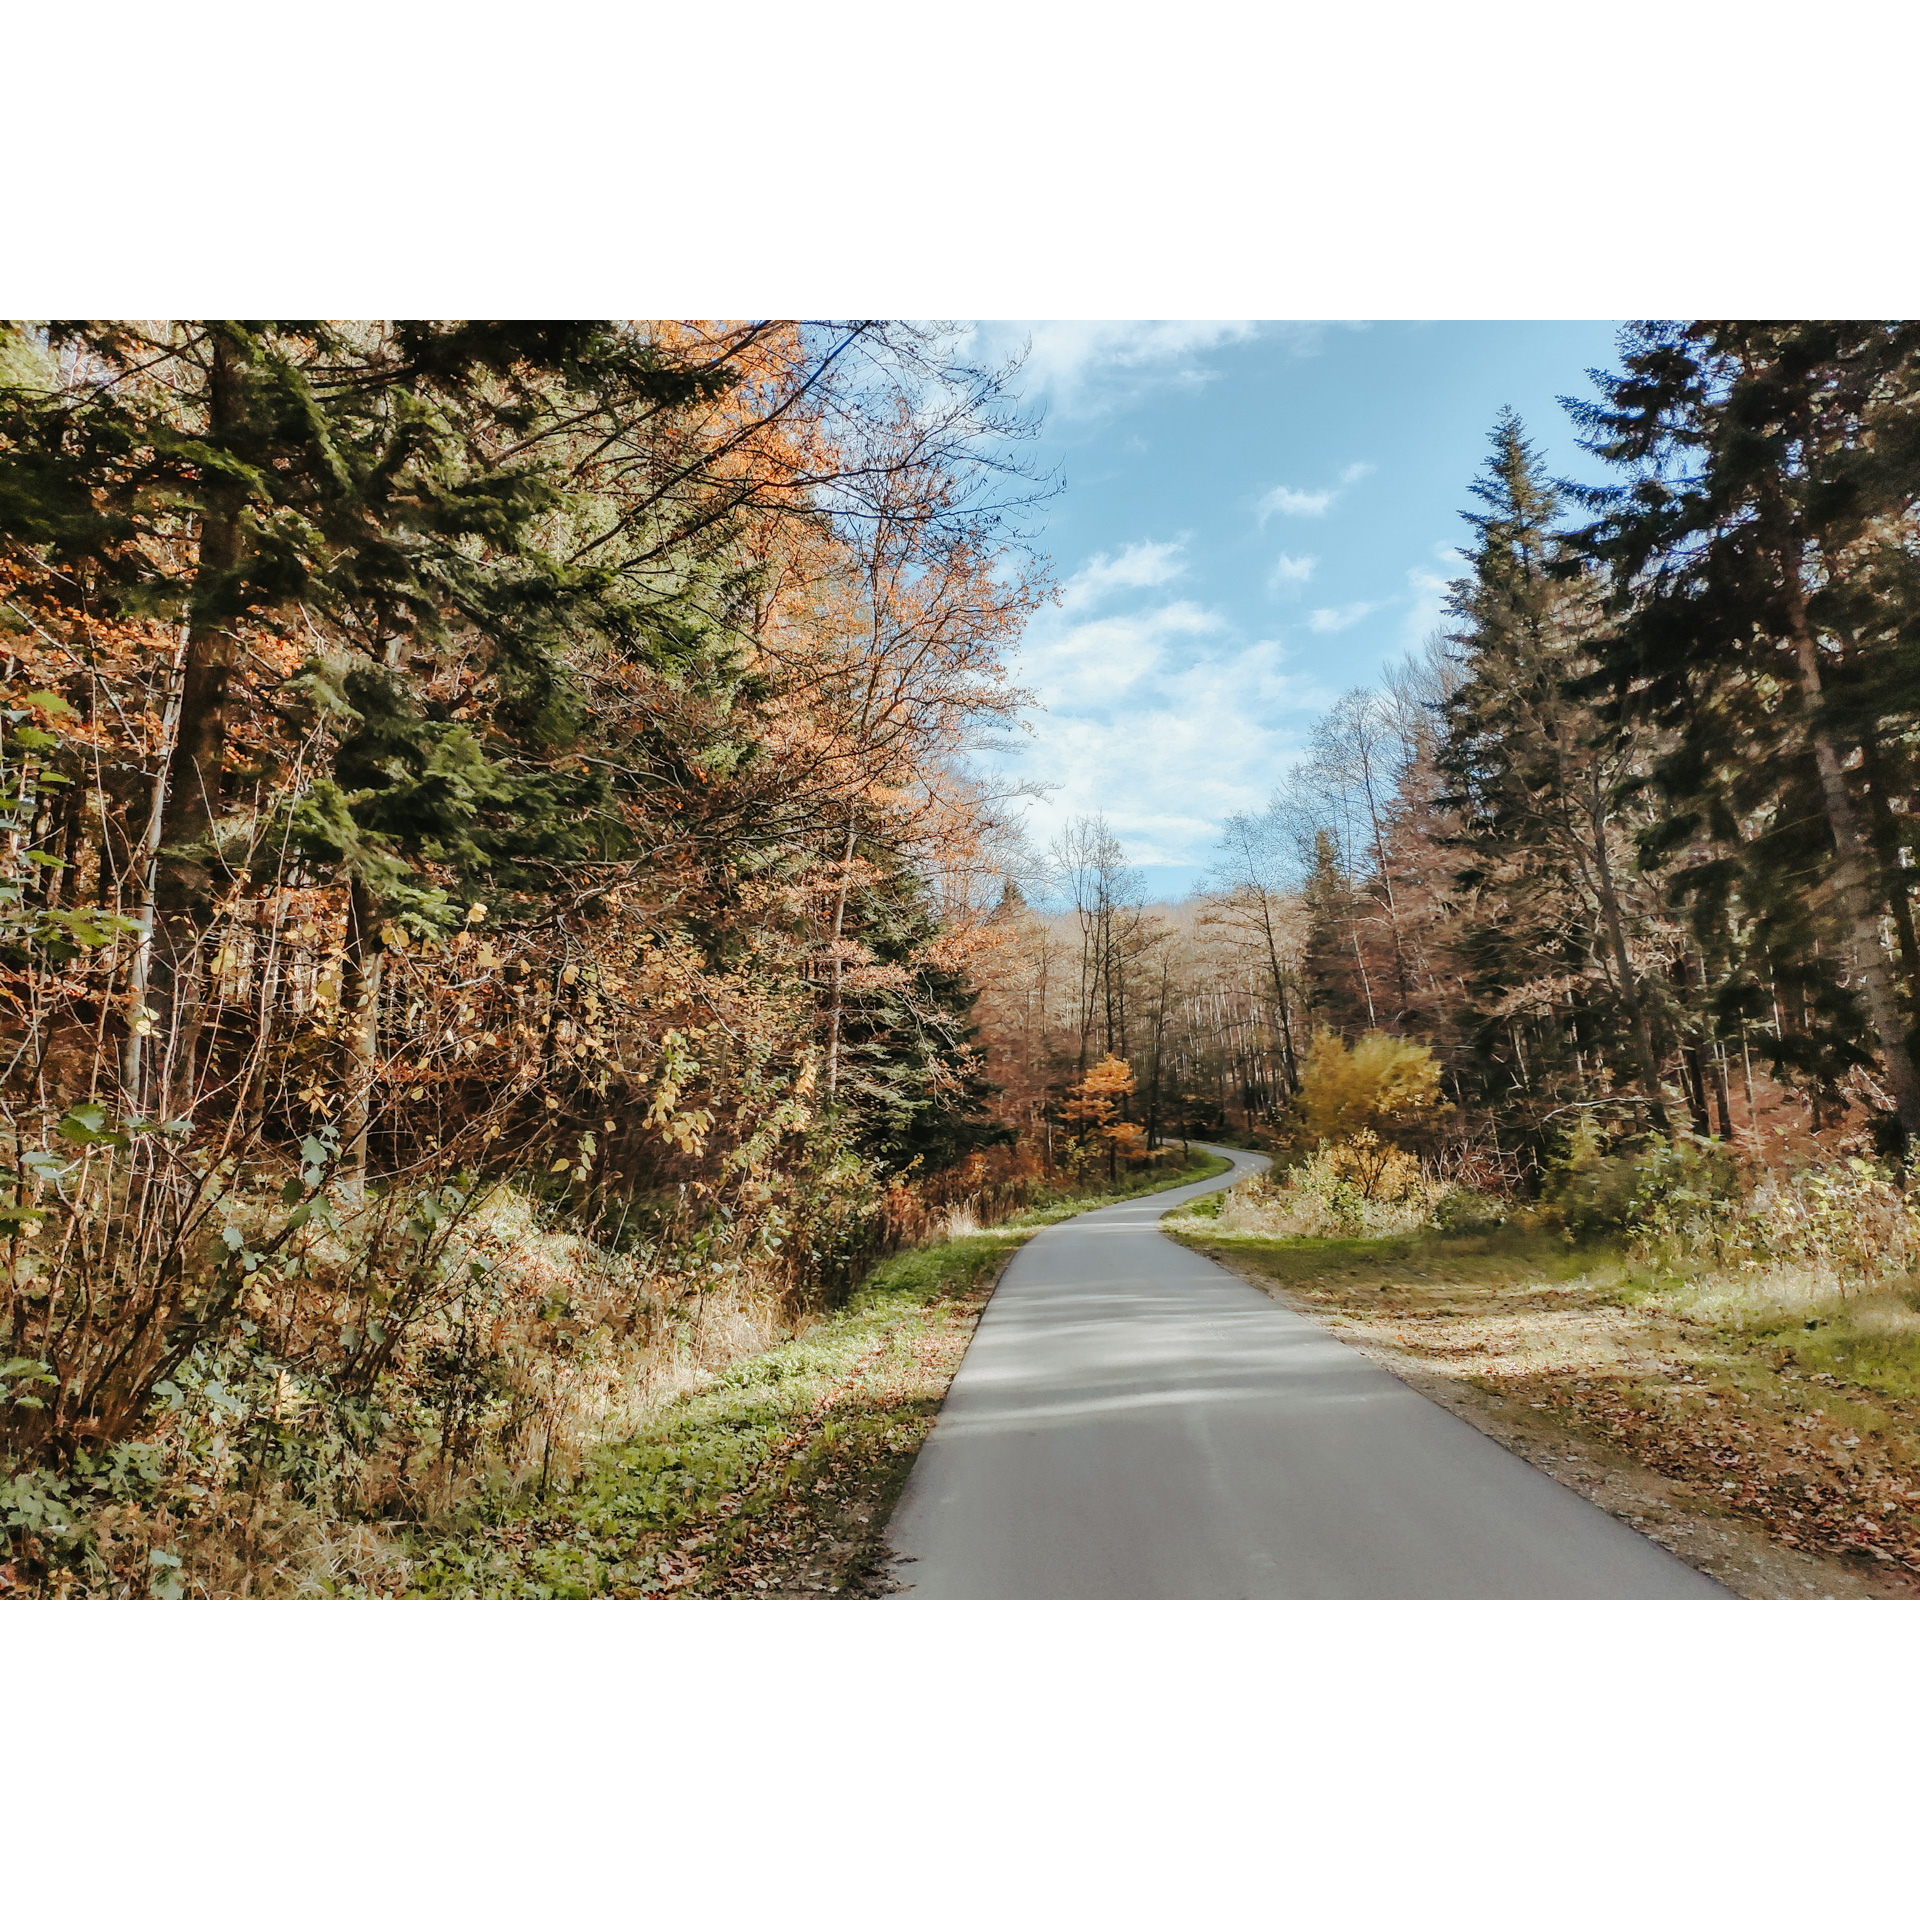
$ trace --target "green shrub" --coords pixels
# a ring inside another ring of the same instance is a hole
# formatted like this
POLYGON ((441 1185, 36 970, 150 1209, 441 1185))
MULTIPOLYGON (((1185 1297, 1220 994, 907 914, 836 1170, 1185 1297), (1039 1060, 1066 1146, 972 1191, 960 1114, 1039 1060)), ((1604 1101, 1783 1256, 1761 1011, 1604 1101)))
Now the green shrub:
POLYGON ((1739 1230, 1740 1182, 1731 1154, 1720 1143, 1687 1135, 1671 1141, 1659 1136, 1630 1152, 1608 1152, 1612 1141, 1584 1114, 1567 1135, 1544 1180, 1541 1202, 1526 1214, 1527 1223, 1577 1239, 1622 1235, 1644 1242, 1716 1242, 1739 1230))
POLYGON ((1491 1233, 1505 1223, 1507 1209, 1503 1201, 1497 1197, 1465 1189, 1457 1189, 1446 1194, 1434 1208, 1431 1219, 1433 1229, 1449 1237, 1491 1233))

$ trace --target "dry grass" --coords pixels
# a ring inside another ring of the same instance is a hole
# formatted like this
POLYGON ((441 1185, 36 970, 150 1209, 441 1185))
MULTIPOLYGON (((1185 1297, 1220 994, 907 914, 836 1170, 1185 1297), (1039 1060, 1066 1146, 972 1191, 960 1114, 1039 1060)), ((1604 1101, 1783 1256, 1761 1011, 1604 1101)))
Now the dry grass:
MULTIPOLYGON (((569 1232, 544 1227, 526 1195, 503 1185, 484 1198, 450 1235, 446 1261, 455 1272, 479 1267, 487 1281, 457 1312, 425 1320, 369 1401, 343 1409, 290 1368, 263 1378, 241 1330, 215 1357, 200 1388, 155 1422, 150 1439, 115 1454, 146 1466, 122 1496, 76 1473, 28 1475, 3 1484, 22 1557, 0 1567, 0 1590, 117 1597, 301 1597, 398 1594, 409 1586, 408 1529, 447 1521, 471 1503, 571 1476, 589 1454, 807 1324, 783 1313, 777 1293, 747 1261, 713 1262, 691 1290, 569 1232), (450 1353, 486 1390, 468 1443, 449 1445, 445 1412, 432 1398, 436 1365, 450 1353), (341 1427, 351 1417, 374 1423, 358 1441, 341 1427)), ((302 1312, 329 1317, 335 1275, 351 1265, 356 1220, 344 1215, 337 1230, 316 1236, 302 1312)))
MULTIPOLYGON (((983 1228, 973 1206, 947 1208, 934 1246, 881 1264, 846 1310, 827 1316, 791 1312, 750 1259, 706 1259, 694 1285, 651 1266, 658 1246, 625 1256, 548 1225, 526 1196, 503 1186, 478 1202, 450 1235, 448 1265, 487 1277, 457 1315, 427 1322, 371 1411, 388 1423, 353 1443, 340 1433, 341 1410, 286 1371, 261 1379, 236 1341, 229 1375, 171 1413, 127 1456, 142 1468, 123 1486, 45 1477, 0 1483, 15 1539, 36 1543, 40 1560, 0 1563, 0 1591, 119 1597, 378 1597, 410 1592, 556 1593, 671 1590, 676 1563, 724 1584, 761 1549, 743 1536, 722 1552, 686 1539, 694 1515, 719 1529, 776 1497, 765 1474, 813 1459, 838 1461, 807 1511, 838 1489, 884 1521, 884 1477, 910 1460, 959 1360, 978 1305, 958 1299, 1031 1230, 1117 1196, 1111 1193, 1063 1194, 1009 1228, 983 1228), (569 1513, 611 1473, 618 1499, 665 1527, 644 1577, 580 1546, 569 1513), (444 1411, 430 1398, 437 1356, 450 1353, 488 1389, 468 1446, 447 1447, 444 1411), (743 1407, 756 1438, 735 1431, 743 1407), (700 1491, 682 1502, 688 1472, 700 1491)), ((305 1311, 329 1314, 330 1276, 352 1263, 354 1222, 315 1244, 305 1311)), ((856 1577, 849 1545, 806 1547, 808 1522, 791 1516, 782 1535, 794 1565, 829 1567, 838 1586, 856 1577)), ((1132 1193, 1226 1170, 1204 1154, 1191 1166, 1153 1170, 1122 1183, 1132 1193)), ((820 1540, 859 1528, 850 1516, 820 1540)))
POLYGON ((937 1413, 998 1273, 1013 1250, 1044 1225, 1122 1197, 1224 1173, 1226 1161, 1198 1154, 1194 1163, 1130 1176, 1120 1192, 1068 1195, 990 1229, 950 1216, 948 1237, 878 1265, 848 1305, 800 1338, 744 1359, 581 1463, 579 1472, 541 1498, 509 1493, 475 1502, 454 1525, 416 1536, 415 1591, 446 1597, 858 1596, 884 1590, 881 1537, 894 1500, 937 1413))
POLYGON ((1217 1217, 1219 1231, 1275 1238, 1378 1238, 1414 1232, 1424 1227, 1453 1188, 1425 1172, 1418 1161, 1364 1130, 1354 1140, 1321 1147, 1301 1163, 1282 1172, 1259 1175, 1237 1184, 1222 1196, 1217 1217))
POLYGON ((544 1499, 481 1501, 462 1526, 416 1534, 412 1590, 439 1597, 628 1598, 709 1595, 801 1597, 864 1589, 878 1560, 881 1528, 958 1365, 1000 1266, 1031 1228, 972 1233, 886 1262, 848 1308, 807 1337, 742 1361, 617 1445, 602 1449, 544 1499))

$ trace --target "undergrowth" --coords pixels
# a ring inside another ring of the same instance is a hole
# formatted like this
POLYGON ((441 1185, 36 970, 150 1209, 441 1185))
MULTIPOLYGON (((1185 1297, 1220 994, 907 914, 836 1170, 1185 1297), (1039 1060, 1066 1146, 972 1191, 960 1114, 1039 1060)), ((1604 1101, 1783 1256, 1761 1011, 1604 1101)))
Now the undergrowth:
POLYGON ((566 1598, 855 1591, 878 1554, 880 1531, 959 1362, 989 1281, 1010 1253, 1044 1226, 1101 1206, 1215 1176, 1231 1163, 1196 1153, 1190 1166, 1133 1175, 1104 1192, 1062 1196, 995 1228, 963 1231, 941 1243, 899 1254, 873 1269, 846 1307, 800 1338, 743 1360, 630 1436, 591 1455, 571 1481, 543 1496, 477 1500, 452 1528, 411 1537, 412 1592, 432 1598, 566 1598), (823 1535, 821 1514, 837 1531, 863 1535, 856 1541, 823 1535))
MULTIPOLYGON (((793 1420, 873 1342, 1038 1227, 1085 1209, 1226 1171, 1227 1162, 1195 1154, 1193 1164, 1135 1174, 1100 1190, 1055 1196, 1004 1226, 980 1230, 968 1208, 948 1211, 949 1241, 880 1263, 837 1314, 786 1313, 749 1264, 713 1255, 670 1275, 649 1271, 647 1247, 628 1255, 589 1242, 505 1185, 481 1196, 444 1230, 437 1258, 461 1283, 410 1331, 411 1345, 361 1393, 347 1396, 287 1358, 287 1343, 243 1312, 222 1341, 164 1385, 139 1436, 80 1448, 56 1466, 14 1462, 0 1473, 0 1593, 128 1597, 395 1595, 419 1591, 591 1592, 645 1590, 646 1575, 575 1536, 610 1520, 582 1490, 613 1474, 621 1486, 619 1518, 642 1530, 681 1529, 761 1473, 770 1448, 790 1444, 793 1420), (488 1537, 522 1525, 532 1530, 506 1556, 513 1578, 490 1586, 488 1537), (589 1520, 562 1519, 583 1498, 589 1520)), ((330 1266, 351 1251, 348 1222, 316 1231, 301 1284, 304 1311, 331 1323, 330 1266)), ((41 1381, 30 1364, 0 1368, 0 1396, 30 1396, 41 1381)))
POLYGON ((1485 1395, 1509 1418, 1571 1430, 1680 1484, 1703 1509, 1757 1524, 1785 1547, 1878 1566, 1889 1578, 1920 1573, 1920 1272, 1909 1201, 1888 1170, 1856 1152, 1785 1172, 1742 1171, 1698 1143, 1664 1144, 1552 1183, 1544 1201, 1491 1232, 1292 1236, 1266 1230, 1273 1208, 1236 1208, 1237 1194, 1176 1210, 1166 1223, 1178 1238, 1278 1284, 1294 1299, 1352 1328, 1380 1330, 1389 1366, 1400 1356, 1485 1395))

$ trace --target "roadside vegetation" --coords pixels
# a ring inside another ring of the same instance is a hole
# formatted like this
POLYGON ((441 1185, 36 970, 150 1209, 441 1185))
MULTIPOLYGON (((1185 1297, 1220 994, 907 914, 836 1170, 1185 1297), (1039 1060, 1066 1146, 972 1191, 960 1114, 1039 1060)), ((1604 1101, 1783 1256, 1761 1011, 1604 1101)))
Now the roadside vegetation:
MULTIPOLYGON (((708 1286, 686 1310, 621 1339, 596 1318, 604 1303, 633 1297, 633 1269, 501 1187, 471 1214, 472 1247, 547 1311, 562 1343, 549 1362, 563 1415, 521 1458, 475 1444, 455 1471, 429 1409, 411 1421, 423 1469, 382 1483, 374 1478, 407 1414, 402 1402, 386 1429, 324 1451, 312 1441, 326 1430, 285 1386, 263 1422, 254 1395, 203 1391, 161 1419, 159 1440, 0 1484, 0 1515, 39 1556, 39 1583, 51 1593, 130 1597, 608 1597, 866 1591, 883 1524, 1007 1255, 1043 1226, 1085 1210, 1227 1172, 1227 1161, 1177 1146, 1112 1181, 1090 1180, 982 1229, 972 1197, 923 1229, 931 1241, 879 1260, 841 1308, 781 1315, 745 1272, 708 1286)), ((19 1562, 0 1570, 0 1585, 25 1586, 19 1562)))
POLYGON ((1920 535, 1920 330, 1909 323, 1693 322, 1636 324, 1572 417, 1610 485, 1558 483, 1511 412, 1494 421, 1441 631, 1424 651, 1334 703, 1263 812, 1235 817, 1221 840, 1217 917, 1238 929, 1245 986, 1235 1120, 1272 1143, 1277 1168, 1174 1229, 1276 1285, 1478 1420, 1496 1409, 1503 1439, 1562 1465, 1577 1440, 1609 1474, 1647 1473, 1645 1526, 1680 1499, 1722 1555, 1739 1532, 1789 1561, 1737 1575, 1747 1591, 1798 1591, 1846 1571, 1899 1591, 1920 1568, 1914 1513, 1920 1474, 1920 948, 1912 905, 1919 854, 1920 657, 1914 646, 1920 535), (1419 1097, 1394 1105, 1380 1070, 1396 1051, 1419 1097))
POLYGON ((590 1454, 567 1484, 540 1495, 476 1501, 450 1530, 412 1533, 404 1542, 406 1592, 432 1597, 865 1597, 888 1590, 881 1534, 1006 1260, 1039 1229, 1081 1212, 1226 1173, 1230 1163, 1195 1149, 1096 1190, 1057 1198, 991 1229, 957 1221, 954 1237, 891 1257, 873 1270, 846 1306, 797 1338, 737 1363, 621 1442, 590 1454))

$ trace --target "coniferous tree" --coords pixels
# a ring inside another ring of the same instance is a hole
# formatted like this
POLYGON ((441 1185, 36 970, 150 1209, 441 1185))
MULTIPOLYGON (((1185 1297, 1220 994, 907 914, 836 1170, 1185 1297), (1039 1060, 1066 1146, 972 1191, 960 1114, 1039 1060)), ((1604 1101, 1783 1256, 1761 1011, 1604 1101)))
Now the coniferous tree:
POLYGON ((1311 1013, 1343 1034, 1356 1034, 1379 1025, 1379 1010, 1359 933, 1361 895, 1332 830, 1324 826, 1315 829, 1302 894, 1307 920, 1304 961, 1311 1013))
POLYGON ((1582 545, 1612 571, 1616 615, 1599 650, 1608 719, 1657 728, 1659 816, 1645 837, 1647 858, 1675 866, 1674 889, 1695 901, 1699 945, 1710 951, 1744 943, 1749 953, 1720 989, 1730 1013, 1751 1018, 1783 987, 1807 1009, 1798 1046, 1776 1039, 1775 1060, 1831 1087, 1855 1063, 1880 1071, 1901 1133, 1920 1138, 1920 1072, 1913 1057, 1916 962, 1911 903, 1920 648, 1916 648, 1914 515, 1920 508, 1920 328, 1913 324, 1707 322, 1631 328, 1620 373, 1596 375, 1602 399, 1573 407, 1592 452, 1633 472, 1630 482, 1586 495, 1598 514, 1582 545))
MULTIPOLYGON (((1472 490, 1485 510, 1464 515, 1475 530, 1470 573, 1450 596, 1463 678, 1447 703, 1447 737, 1437 759, 1467 861, 1458 884, 1481 898, 1458 936, 1472 984, 1476 1049, 1490 1071, 1504 1052, 1513 1085, 1547 1092, 1580 1074, 1576 1058, 1595 1040, 1594 1027, 1620 1028, 1646 1110, 1657 1126, 1667 1121, 1617 802, 1619 787, 1634 769, 1631 733, 1596 729, 1575 690, 1600 627, 1593 583, 1560 554, 1560 500, 1516 415, 1506 409, 1489 435, 1493 451, 1472 490), (1536 1042, 1531 1061, 1514 1030, 1515 1010, 1525 1008, 1536 1042)), ((1540 1111, 1565 1101, 1533 1100, 1540 1111)))
MULTIPOLYGON (((513 452, 552 427, 556 392, 587 391, 643 409, 677 406, 725 385, 726 370, 675 367, 627 331, 602 323, 395 323, 356 330, 309 322, 181 322, 156 337, 132 326, 63 322, 48 330, 52 348, 79 358, 83 378, 65 387, 0 389, 0 536, 41 552, 103 612, 180 621, 181 686, 156 843, 150 958, 143 969, 178 1083, 192 1083, 204 1010, 206 947, 220 897, 242 879, 230 757, 237 666, 255 622, 299 612, 323 624, 341 667, 358 666, 362 694, 450 640, 479 648, 504 718, 524 737, 556 739, 571 726, 553 659, 559 635, 587 620, 630 625, 633 616, 604 565, 567 566, 540 539, 560 497, 550 459, 513 452)), ((375 965, 383 895, 404 898, 393 833, 352 819, 353 804, 319 792, 308 810, 306 841, 316 858, 331 835, 337 870, 358 889, 351 955, 363 975, 375 965)), ((511 777, 482 768, 484 734, 462 724, 429 744, 436 721, 401 691, 387 691, 361 741, 466 756, 469 797, 485 791, 498 809, 516 789, 511 777)))

